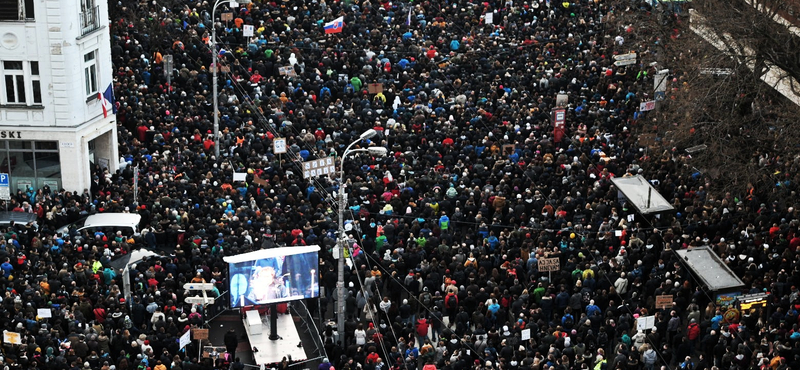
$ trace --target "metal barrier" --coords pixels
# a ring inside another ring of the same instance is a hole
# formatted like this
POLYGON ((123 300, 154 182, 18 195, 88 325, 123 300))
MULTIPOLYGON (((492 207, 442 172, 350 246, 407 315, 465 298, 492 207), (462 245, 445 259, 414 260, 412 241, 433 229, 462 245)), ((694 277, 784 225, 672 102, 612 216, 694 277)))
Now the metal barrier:
POLYGON ((214 299, 214 303, 210 305, 207 305, 205 309, 206 311, 205 317, 207 318, 204 322, 204 326, 209 327, 209 323, 228 310, 227 305, 227 301, 228 291, 223 291, 219 296, 214 299))
POLYGON ((299 300, 290 305, 290 309, 295 311, 295 313, 302 319, 304 325, 311 336, 317 349, 317 353, 324 358, 327 357, 321 333, 313 316, 303 300, 299 300), (301 307, 297 307, 296 303, 300 303, 301 307), (298 309, 298 308, 302 308, 302 312, 298 309), (310 323, 314 325, 309 325, 310 323))

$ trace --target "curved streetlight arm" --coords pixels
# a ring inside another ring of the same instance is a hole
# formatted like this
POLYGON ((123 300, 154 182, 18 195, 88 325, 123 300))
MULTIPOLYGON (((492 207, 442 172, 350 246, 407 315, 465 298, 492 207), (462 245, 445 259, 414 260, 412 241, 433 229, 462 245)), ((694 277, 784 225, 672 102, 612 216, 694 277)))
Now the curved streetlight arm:
POLYGON ((346 291, 344 287, 345 252, 345 243, 344 214, 347 203, 344 188, 344 161, 350 153, 367 152, 377 156, 385 156, 387 152, 386 148, 380 147, 352 149, 354 145, 362 140, 370 138, 378 133, 374 130, 370 129, 360 135, 358 139, 350 143, 346 148, 339 160, 339 178, 338 201, 338 238, 337 242, 339 254, 338 259, 337 294, 337 331, 340 339, 344 337, 345 305, 346 291))
MULTIPOLYGON (((219 159, 221 139, 219 141, 219 113, 218 90, 218 78, 217 74, 219 69, 218 52, 216 49, 216 22, 215 13, 218 6, 223 2, 228 1, 229 0, 216 0, 212 8, 212 34, 210 42, 211 44, 213 70, 212 71, 213 86, 212 90, 213 98, 214 118, 213 125, 214 145, 215 159, 219 159)), ((233 0, 230 2, 238 4, 241 1, 233 0)))

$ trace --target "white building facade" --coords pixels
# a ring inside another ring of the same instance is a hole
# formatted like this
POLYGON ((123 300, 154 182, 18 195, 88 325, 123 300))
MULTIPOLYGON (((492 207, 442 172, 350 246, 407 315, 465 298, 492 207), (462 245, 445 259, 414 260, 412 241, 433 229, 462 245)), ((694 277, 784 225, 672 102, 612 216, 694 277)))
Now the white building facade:
POLYGON ((9 173, 11 192, 29 187, 37 189, 49 184, 51 189, 64 189, 81 192, 90 187, 92 176, 91 163, 105 167, 113 173, 119 164, 116 123, 111 102, 99 98, 113 83, 109 31, 107 0, 1 0, 0 5, 0 173, 9 173))

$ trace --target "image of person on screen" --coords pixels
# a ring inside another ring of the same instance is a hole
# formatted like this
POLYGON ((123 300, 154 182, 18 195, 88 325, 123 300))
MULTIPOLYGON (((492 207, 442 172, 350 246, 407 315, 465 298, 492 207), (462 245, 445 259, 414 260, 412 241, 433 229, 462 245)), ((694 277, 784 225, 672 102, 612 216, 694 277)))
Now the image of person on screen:
POLYGON ((250 292, 248 295, 247 299, 255 304, 260 304, 270 302, 285 297, 285 293, 283 290, 282 277, 277 275, 274 267, 270 266, 258 267, 251 277, 250 286, 250 292))
POLYGON ((319 288, 316 273, 318 267, 315 253, 304 253, 295 255, 287 256, 284 266, 288 272, 291 272, 289 284, 292 297, 313 298, 318 296, 319 288))

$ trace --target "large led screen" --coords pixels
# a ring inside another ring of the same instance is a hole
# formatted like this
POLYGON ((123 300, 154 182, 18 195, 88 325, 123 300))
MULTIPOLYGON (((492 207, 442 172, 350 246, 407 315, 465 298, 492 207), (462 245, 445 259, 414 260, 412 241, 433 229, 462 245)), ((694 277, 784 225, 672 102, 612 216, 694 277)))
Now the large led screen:
POLYGON ((318 251, 312 251, 303 253, 281 255, 229 263, 231 307, 237 307, 268 304, 300 299, 315 298, 319 297, 318 266, 318 251))

